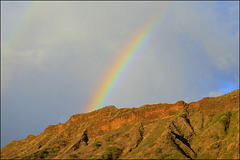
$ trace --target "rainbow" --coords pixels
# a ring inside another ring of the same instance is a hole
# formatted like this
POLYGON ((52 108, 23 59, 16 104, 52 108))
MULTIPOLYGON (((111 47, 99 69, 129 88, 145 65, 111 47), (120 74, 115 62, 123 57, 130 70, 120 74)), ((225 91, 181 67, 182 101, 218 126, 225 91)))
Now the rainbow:
MULTIPOLYGON (((12 28, 8 28, 10 29, 10 33, 9 34, 4 40, 2 38, 2 49, 1 47, 2 55, 1 53, 2 58, 2 62, 5 61, 12 59, 15 59, 14 54, 9 54, 10 51, 11 53, 12 48, 15 48, 15 46, 21 46, 23 41, 22 39, 22 35, 23 31, 28 24, 29 23, 31 22, 31 19, 29 15, 35 10, 37 6, 37 2, 20 2, 24 4, 23 7, 22 11, 18 15, 16 18, 15 22, 13 24, 14 27, 12 28)), ((6 80, 4 84, 4 88, 8 88, 8 87, 10 84, 10 80, 13 73, 12 72, 8 72, 7 76, 5 75, 6 80)))
POLYGON ((175 5, 177 3, 172 3, 172 4, 159 14, 158 14, 151 20, 141 28, 139 30, 131 39, 124 48, 119 54, 120 55, 112 64, 109 68, 110 68, 105 74, 99 84, 99 85, 88 105, 87 104, 86 112, 89 112, 100 108, 103 103, 107 101, 112 94, 116 87, 120 82, 130 65, 137 56, 141 53, 154 32, 159 27, 175 5))
POLYGON ((14 28, 13 28, 11 33, 7 38, 5 41, 6 46, 14 44, 18 44, 21 40, 19 40, 21 36, 22 31, 25 27, 27 24, 27 23, 31 21, 31 19, 29 19, 28 15, 31 15, 31 12, 34 11, 35 7, 37 7, 37 3, 35 2, 25 2, 24 8, 23 9, 16 19, 16 22, 14 24, 14 28))

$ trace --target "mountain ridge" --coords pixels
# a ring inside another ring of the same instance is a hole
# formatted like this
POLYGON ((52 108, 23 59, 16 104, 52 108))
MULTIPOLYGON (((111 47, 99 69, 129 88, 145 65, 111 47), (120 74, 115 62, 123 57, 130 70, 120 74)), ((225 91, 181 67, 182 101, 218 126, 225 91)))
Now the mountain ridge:
POLYGON ((239 151, 235 151, 230 155, 221 152, 231 145, 239 149, 239 134, 239 89, 238 89, 227 94, 216 97, 206 97, 196 102, 187 103, 183 101, 179 101, 174 104, 160 103, 158 104, 144 105, 138 108, 121 108, 119 109, 112 105, 87 113, 73 114, 65 124, 60 123, 56 125, 49 125, 43 132, 36 136, 30 135, 22 140, 15 140, 1 149, 1 155, 3 159, 12 158, 23 158, 27 159, 42 158, 64 159, 75 158, 92 159, 99 158, 103 159, 130 158, 185 158, 189 159, 198 158, 239 158, 239 151), (208 151, 202 149, 210 147, 208 151), (231 141, 235 138, 234 145, 231 141), (231 130, 231 136, 228 135, 231 130), (223 143, 226 143, 224 148, 223 143))

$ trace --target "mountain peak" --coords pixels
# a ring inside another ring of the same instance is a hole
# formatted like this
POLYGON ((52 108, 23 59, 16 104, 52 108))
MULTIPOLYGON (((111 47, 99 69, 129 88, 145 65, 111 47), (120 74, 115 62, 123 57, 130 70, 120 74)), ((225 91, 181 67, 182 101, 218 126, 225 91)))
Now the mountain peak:
POLYGON ((112 105, 87 113, 74 114, 65 124, 51 125, 46 128, 42 133, 36 136, 30 135, 22 140, 16 140, 1 149, 1 156, 5 159, 9 158, 40 159, 38 158, 62 159, 79 158, 84 159, 93 158, 91 159, 141 158, 145 158, 161 159, 165 158, 184 159, 188 158, 192 159, 197 158, 217 158, 226 159, 239 158, 239 152, 239 89, 227 94, 216 97, 208 97, 196 102, 187 103, 183 101, 179 101, 174 104, 161 103, 144 105, 138 108, 123 108, 119 109, 112 105))

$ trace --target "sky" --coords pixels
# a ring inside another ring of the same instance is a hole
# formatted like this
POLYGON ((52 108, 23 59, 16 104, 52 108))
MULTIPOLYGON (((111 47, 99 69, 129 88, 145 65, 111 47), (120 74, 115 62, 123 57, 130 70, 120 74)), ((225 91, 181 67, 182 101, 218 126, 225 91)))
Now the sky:
POLYGON ((43 2, 16 2, 6 1, 1 3, 1 98, 1 148, 14 140, 23 139, 31 134, 38 135, 48 126, 66 122, 73 114, 86 113, 89 104, 105 76, 116 61, 121 56, 121 52, 138 33, 141 28, 149 23, 154 17, 159 16, 159 25, 155 27, 151 34, 146 33, 148 40, 126 68, 124 74, 106 99, 98 108, 114 104, 117 108, 134 107, 139 107, 146 104, 169 103, 175 103, 180 100, 187 102, 197 101, 207 96, 219 96, 239 88, 239 2, 235 1, 227 2, 186 2, 154 2, 135 2, 103 2, 43 2))

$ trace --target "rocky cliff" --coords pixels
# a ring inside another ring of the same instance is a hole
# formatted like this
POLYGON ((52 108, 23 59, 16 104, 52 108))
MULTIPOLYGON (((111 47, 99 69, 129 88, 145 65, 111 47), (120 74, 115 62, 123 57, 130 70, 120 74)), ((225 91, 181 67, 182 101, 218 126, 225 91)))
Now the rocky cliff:
POLYGON ((15 140, 1 149, 1 158, 6 159, 36 159, 40 158, 53 159, 114 159, 118 158, 123 159, 137 158, 148 159, 167 159, 171 158, 178 159, 202 159, 206 158, 235 159, 239 159, 239 89, 222 96, 216 97, 207 97, 197 102, 187 103, 180 101, 174 104, 161 104, 145 105, 138 108, 126 108, 118 109, 113 106, 107 106, 101 109, 88 113, 75 114, 64 124, 52 125, 48 126, 42 133, 36 136, 30 135, 22 140, 15 140))

